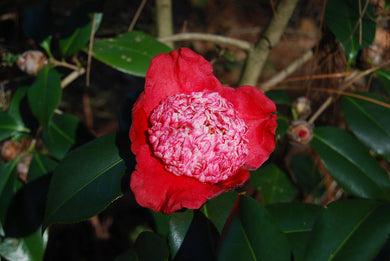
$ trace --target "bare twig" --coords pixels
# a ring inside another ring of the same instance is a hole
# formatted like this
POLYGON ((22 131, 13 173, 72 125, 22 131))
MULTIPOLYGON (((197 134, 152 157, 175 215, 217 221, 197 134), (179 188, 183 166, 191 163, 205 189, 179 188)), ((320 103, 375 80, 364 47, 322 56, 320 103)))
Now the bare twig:
POLYGON ((77 68, 77 70, 75 70, 66 77, 61 81, 61 87, 64 88, 80 76, 84 74, 85 73, 85 69, 83 68, 77 68))
MULTIPOLYGON (((172 1, 170 0, 156 0, 157 21, 158 37, 164 37, 169 36, 173 34, 173 29, 172 8, 172 1)), ((168 42, 166 43, 169 47, 173 48, 174 46, 172 42, 168 42)))
POLYGON ((241 48, 242 49, 247 51, 251 49, 253 45, 250 43, 246 41, 218 35, 201 33, 180 33, 174 35, 163 37, 157 38, 162 42, 183 41, 199 40, 208 41, 209 41, 221 44, 225 44, 241 48))
POLYGON ((248 56, 240 84, 241 85, 256 85, 263 68, 268 57, 270 51, 279 41, 296 5, 297 0, 280 0, 276 8, 276 12, 274 16, 266 28, 260 39, 254 49, 248 52, 248 56))
POLYGON ((128 29, 128 33, 129 32, 133 30, 138 19, 147 1, 148 0, 142 0, 142 1, 138 8, 136 12, 128 29))
POLYGON ((260 85, 260 90, 265 91, 269 89, 269 87, 270 87, 274 86, 282 81, 289 75, 295 71, 301 66, 308 61, 313 57, 313 51, 309 50, 283 70, 278 73, 272 77, 272 78, 265 82, 260 85))
POLYGON ((89 87, 90 83, 90 76, 91 66, 92 52, 94 39, 95 29, 96 25, 97 13, 94 13, 92 26, 90 36, 88 51, 87 69, 86 74, 86 86, 89 87))
POLYGON ((74 70, 79 70, 80 68, 75 65, 67 63, 67 62, 55 60, 50 60, 50 63, 56 66, 59 66, 74 70))

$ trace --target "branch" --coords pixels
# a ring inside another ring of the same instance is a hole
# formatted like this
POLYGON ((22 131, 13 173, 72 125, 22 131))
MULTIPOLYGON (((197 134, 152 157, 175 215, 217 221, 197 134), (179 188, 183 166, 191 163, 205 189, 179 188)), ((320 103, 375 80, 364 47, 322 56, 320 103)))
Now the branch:
POLYGON ((310 50, 306 52, 300 57, 293 62, 287 67, 272 77, 272 78, 265 82, 260 85, 260 89, 263 91, 267 91, 270 87, 274 86, 282 81, 288 76, 313 57, 313 52, 314 51, 310 50))
POLYGON ((247 60, 241 80, 239 85, 250 85, 254 86, 257 82, 260 75, 267 59, 270 51, 279 41, 289 20, 296 5, 298 0, 280 0, 276 8, 276 12, 274 16, 268 25, 263 33, 253 51, 249 51, 247 60))
POLYGON ((174 35, 163 37, 158 38, 159 41, 164 42, 186 41, 196 40, 200 40, 213 42, 221 44, 225 44, 237 47, 247 51, 251 50, 253 46, 251 43, 246 41, 218 35, 201 33, 180 33, 174 35))
MULTIPOLYGON (((162 37, 169 36, 173 34, 173 30, 172 11, 172 1, 170 0, 156 0, 157 22, 158 37, 162 37)), ((174 47, 172 42, 167 42, 166 44, 170 47, 172 48, 174 47)))

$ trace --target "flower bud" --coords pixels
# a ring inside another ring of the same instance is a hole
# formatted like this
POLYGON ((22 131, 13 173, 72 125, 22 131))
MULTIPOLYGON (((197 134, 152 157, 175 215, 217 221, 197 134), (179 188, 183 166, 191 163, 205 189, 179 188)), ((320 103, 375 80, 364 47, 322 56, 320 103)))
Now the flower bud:
POLYGON ((25 153, 20 159, 17 165, 17 174, 19 179, 25 183, 27 183, 28 172, 33 155, 32 153, 25 153))
POLYGON ((26 73, 30 75, 37 75, 40 70, 47 64, 47 58, 42 52, 34 50, 31 50, 24 52, 18 59, 16 63, 20 69, 21 70, 26 73))
POLYGON ((300 97, 296 99, 293 104, 293 108, 294 108, 298 119, 304 119, 311 114, 311 105, 310 100, 305 97, 300 97))
POLYGON ((294 142, 301 144, 306 144, 310 142, 313 137, 313 130, 312 126, 305 121, 299 120, 297 120, 292 122, 289 128, 287 133, 289 138, 294 142))
POLYGON ((19 156, 22 152, 23 148, 23 144, 20 141, 8 140, 2 144, 1 151, 1 157, 6 161, 10 161, 14 159, 19 156))

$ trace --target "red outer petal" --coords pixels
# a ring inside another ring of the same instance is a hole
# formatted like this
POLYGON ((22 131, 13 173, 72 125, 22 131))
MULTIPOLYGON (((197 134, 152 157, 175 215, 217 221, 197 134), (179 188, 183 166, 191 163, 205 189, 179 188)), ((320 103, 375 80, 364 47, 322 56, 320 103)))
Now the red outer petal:
POLYGON ((172 95, 184 93, 188 94, 192 92, 198 92, 207 89, 214 91, 219 91, 222 87, 222 86, 218 79, 212 74, 213 69, 210 63, 201 56, 187 48, 181 48, 181 49, 173 51, 168 54, 161 54, 152 59, 151 64, 146 74, 145 90, 144 92, 146 101, 144 107, 147 116, 149 116, 152 110, 165 98, 172 95))
POLYGON ((196 209, 200 208, 207 200, 215 197, 223 192, 245 183, 249 176, 249 171, 245 170, 241 170, 233 177, 219 184, 202 183, 192 178, 181 176, 177 176, 166 171, 160 161, 151 155, 150 149, 146 146, 142 146, 137 155, 137 165, 136 170, 132 173, 130 186, 135 196, 137 201, 141 206, 150 208, 157 212, 161 212, 167 214, 172 213, 183 208, 196 209))
POLYGON ((246 137, 249 141, 249 152, 245 167, 249 169, 256 169, 262 165, 266 161, 273 150, 274 150, 276 142, 275 132, 277 125, 276 121, 277 117, 274 113, 276 110, 276 105, 259 90, 251 86, 243 86, 236 89, 225 87, 220 94, 232 103, 239 114, 239 117, 245 121, 249 129, 246 137))

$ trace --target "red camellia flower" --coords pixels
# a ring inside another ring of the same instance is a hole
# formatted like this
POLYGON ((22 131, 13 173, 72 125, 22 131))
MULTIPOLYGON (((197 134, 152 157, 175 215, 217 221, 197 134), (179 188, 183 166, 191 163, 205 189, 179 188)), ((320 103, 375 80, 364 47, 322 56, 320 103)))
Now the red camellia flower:
POLYGON ((201 56, 186 48, 182 48, 167 54, 160 54, 153 59, 146 75, 145 89, 133 107, 133 122, 130 130, 131 148, 136 157, 137 164, 135 170, 131 175, 131 188, 138 203, 142 206, 150 208, 157 212, 170 213, 183 208, 198 209, 208 200, 245 183, 250 176, 249 170, 257 169, 269 156, 274 149, 276 140, 275 135, 276 125, 275 104, 259 90, 251 86, 243 86, 236 89, 229 87, 223 87, 213 74, 212 65, 201 56))

